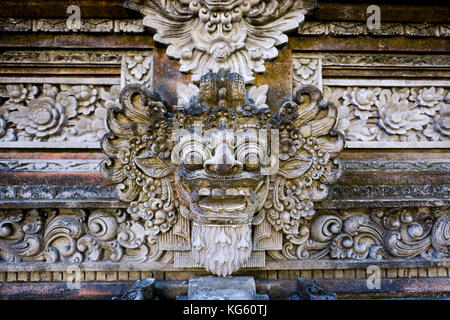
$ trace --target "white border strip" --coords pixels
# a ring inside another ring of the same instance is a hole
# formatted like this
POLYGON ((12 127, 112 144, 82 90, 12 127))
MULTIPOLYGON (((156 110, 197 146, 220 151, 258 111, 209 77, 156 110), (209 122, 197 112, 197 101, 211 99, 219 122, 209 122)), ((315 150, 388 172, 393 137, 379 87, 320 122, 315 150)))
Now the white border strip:
POLYGON ((423 149, 436 148, 450 148, 450 141, 429 141, 407 142, 403 142, 381 141, 345 141, 345 148, 349 149, 358 148, 369 148, 373 149, 394 148, 404 149, 407 148, 423 149))
POLYGON ((444 87, 450 87, 450 81, 442 80, 443 81, 433 80, 399 80, 387 79, 383 80, 375 79, 374 80, 370 79, 329 79, 325 78, 323 81, 323 85, 330 86, 354 86, 358 87, 363 86, 389 87, 419 87, 423 86, 444 87))
POLYGON ((120 85, 120 78, 56 78, 49 78, 35 77, 37 78, 29 77, 0 77, 0 83, 5 83, 9 84, 14 83, 29 83, 38 84, 42 83, 49 84, 85 84, 106 85, 120 85))
POLYGON ((0 142, 0 148, 16 148, 14 149, 23 148, 41 148, 48 149, 55 148, 59 149, 60 148, 72 148, 95 149, 100 149, 100 142, 75 142, 71 141, 51 142, 42 142, 22 141, 17 142, 0 142))

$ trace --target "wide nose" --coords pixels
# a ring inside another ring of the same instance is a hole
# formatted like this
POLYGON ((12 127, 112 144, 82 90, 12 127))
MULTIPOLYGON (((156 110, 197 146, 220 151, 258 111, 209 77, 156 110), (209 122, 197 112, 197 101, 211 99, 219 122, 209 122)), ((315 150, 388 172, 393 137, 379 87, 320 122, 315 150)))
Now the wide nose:
POLYGON ((205 170, 211 173, 218 175, 227 175, 236 174, 242 172, 243 165, 240 161, 236 160, 232 152, 226 143, 221 143, 215 148, 215 152, 213 157, 204 162, 204 166, 205 170))

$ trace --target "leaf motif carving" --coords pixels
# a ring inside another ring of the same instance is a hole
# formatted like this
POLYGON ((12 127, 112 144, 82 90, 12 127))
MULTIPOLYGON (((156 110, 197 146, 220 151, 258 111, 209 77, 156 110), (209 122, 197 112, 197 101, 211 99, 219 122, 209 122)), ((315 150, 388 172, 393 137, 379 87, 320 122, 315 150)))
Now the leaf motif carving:
POLYGON ((149 176, 153 178, 162 178, 170 174, 171 170, 169 166, 165 162, 158 158, 152 157, 148 157, 143 154, 143 155, 136 157, 134 160, 137 166, 142 170, 149 176))
POLYGON ((299 155, 296 158, 290 159, 283 163, 280 168, 278 172, 278 174, 286 178, 291 179, 299 177, 304 173, 311 167, 312 163, 312 159, 308 157, 299 155))

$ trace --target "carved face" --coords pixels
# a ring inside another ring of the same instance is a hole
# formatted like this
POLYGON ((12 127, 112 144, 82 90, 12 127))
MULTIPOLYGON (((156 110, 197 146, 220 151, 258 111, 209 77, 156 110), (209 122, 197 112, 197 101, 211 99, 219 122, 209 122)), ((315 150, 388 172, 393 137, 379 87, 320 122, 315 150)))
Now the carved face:
POLYGON ((176 180, 179 196, 195 222, 202 224, 226 225, 235 224, 250 224, 253 216, 262 207, 267 195, 267 176, 261 175, 261 169, 267 162, 268 154, 266 136, 258 138, 258 131, 250 129, 233 131, 227 129, 207 130, 203 135, 188 132, 180 138, 180 142, 175 146, 172 152, 172 162, 180 164, 176 174, 176 180))
POLYGON ((316 2, 297 0, 149 0, 126 0, 125 7, 139 11, 144 15, 143 24, 156 30, 155 41, 170 45, 167 51, 167 55, 180 60, 181 66, 180 72, 192 72, 192 81, 198 82, 203 75, 210 71, 217 72, 222 68, 229 68, 243 77, 245 82, 249 83, 254 81, 254 72, 259 73, 265 70, 264 61, 275 58, 278 53, 276 47, 287 42, 285 31, 296 29, 304 19, 304 14, 316 6, 316 2))
POLYGON ((314 214, 313 201, 320 201, 327 196, 327 184, 332 183, 340 174, 339 164, 335 158, 343 146, 343 137, 330 134, 336 120, 337 109, 326 102, 318 89, 307 86, 298 89, 293 97, 284 101, 278 113, 272 115, 265 101, 267 86, 255 87, 246 92, 242 75, 222 69, 215 73, 211 72, 202 76, 199 87, 192 85, 179 87, 179 103, 170 113, 160 97, 137 85, 128 85, 121 93, 121 108, 109 109, 107 120, 112 133, 102 139, 102 148, 110 158, 103 163, 102 174, 118 184, 118 193, 121 199, 130 203, 127 211, 134 220, 133 227, 141 231, 140 244, 148 234, 153 241, 160 241, 161 248, 174 251, 174 264, 180 266, 200 266, 216 275, 227 276, 248 264, 264 266, 265 250, 282 250, 282 235, 301 242, 309 234, 302 221, 314 214))

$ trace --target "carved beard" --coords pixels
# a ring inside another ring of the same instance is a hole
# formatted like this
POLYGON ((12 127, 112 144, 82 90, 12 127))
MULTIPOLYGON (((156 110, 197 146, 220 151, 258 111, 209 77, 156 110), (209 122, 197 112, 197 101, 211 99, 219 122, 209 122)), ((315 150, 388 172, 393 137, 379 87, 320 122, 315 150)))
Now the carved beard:
POLYGON ((251 228, 250 224, 233 226, 205 225, 199 225, 194 222, 192 233, 192 252, 195 263, 200 265, 213 274, 224 277, 243 267, 247 262, 251 254, 252 249, 251 240, 251 228))

